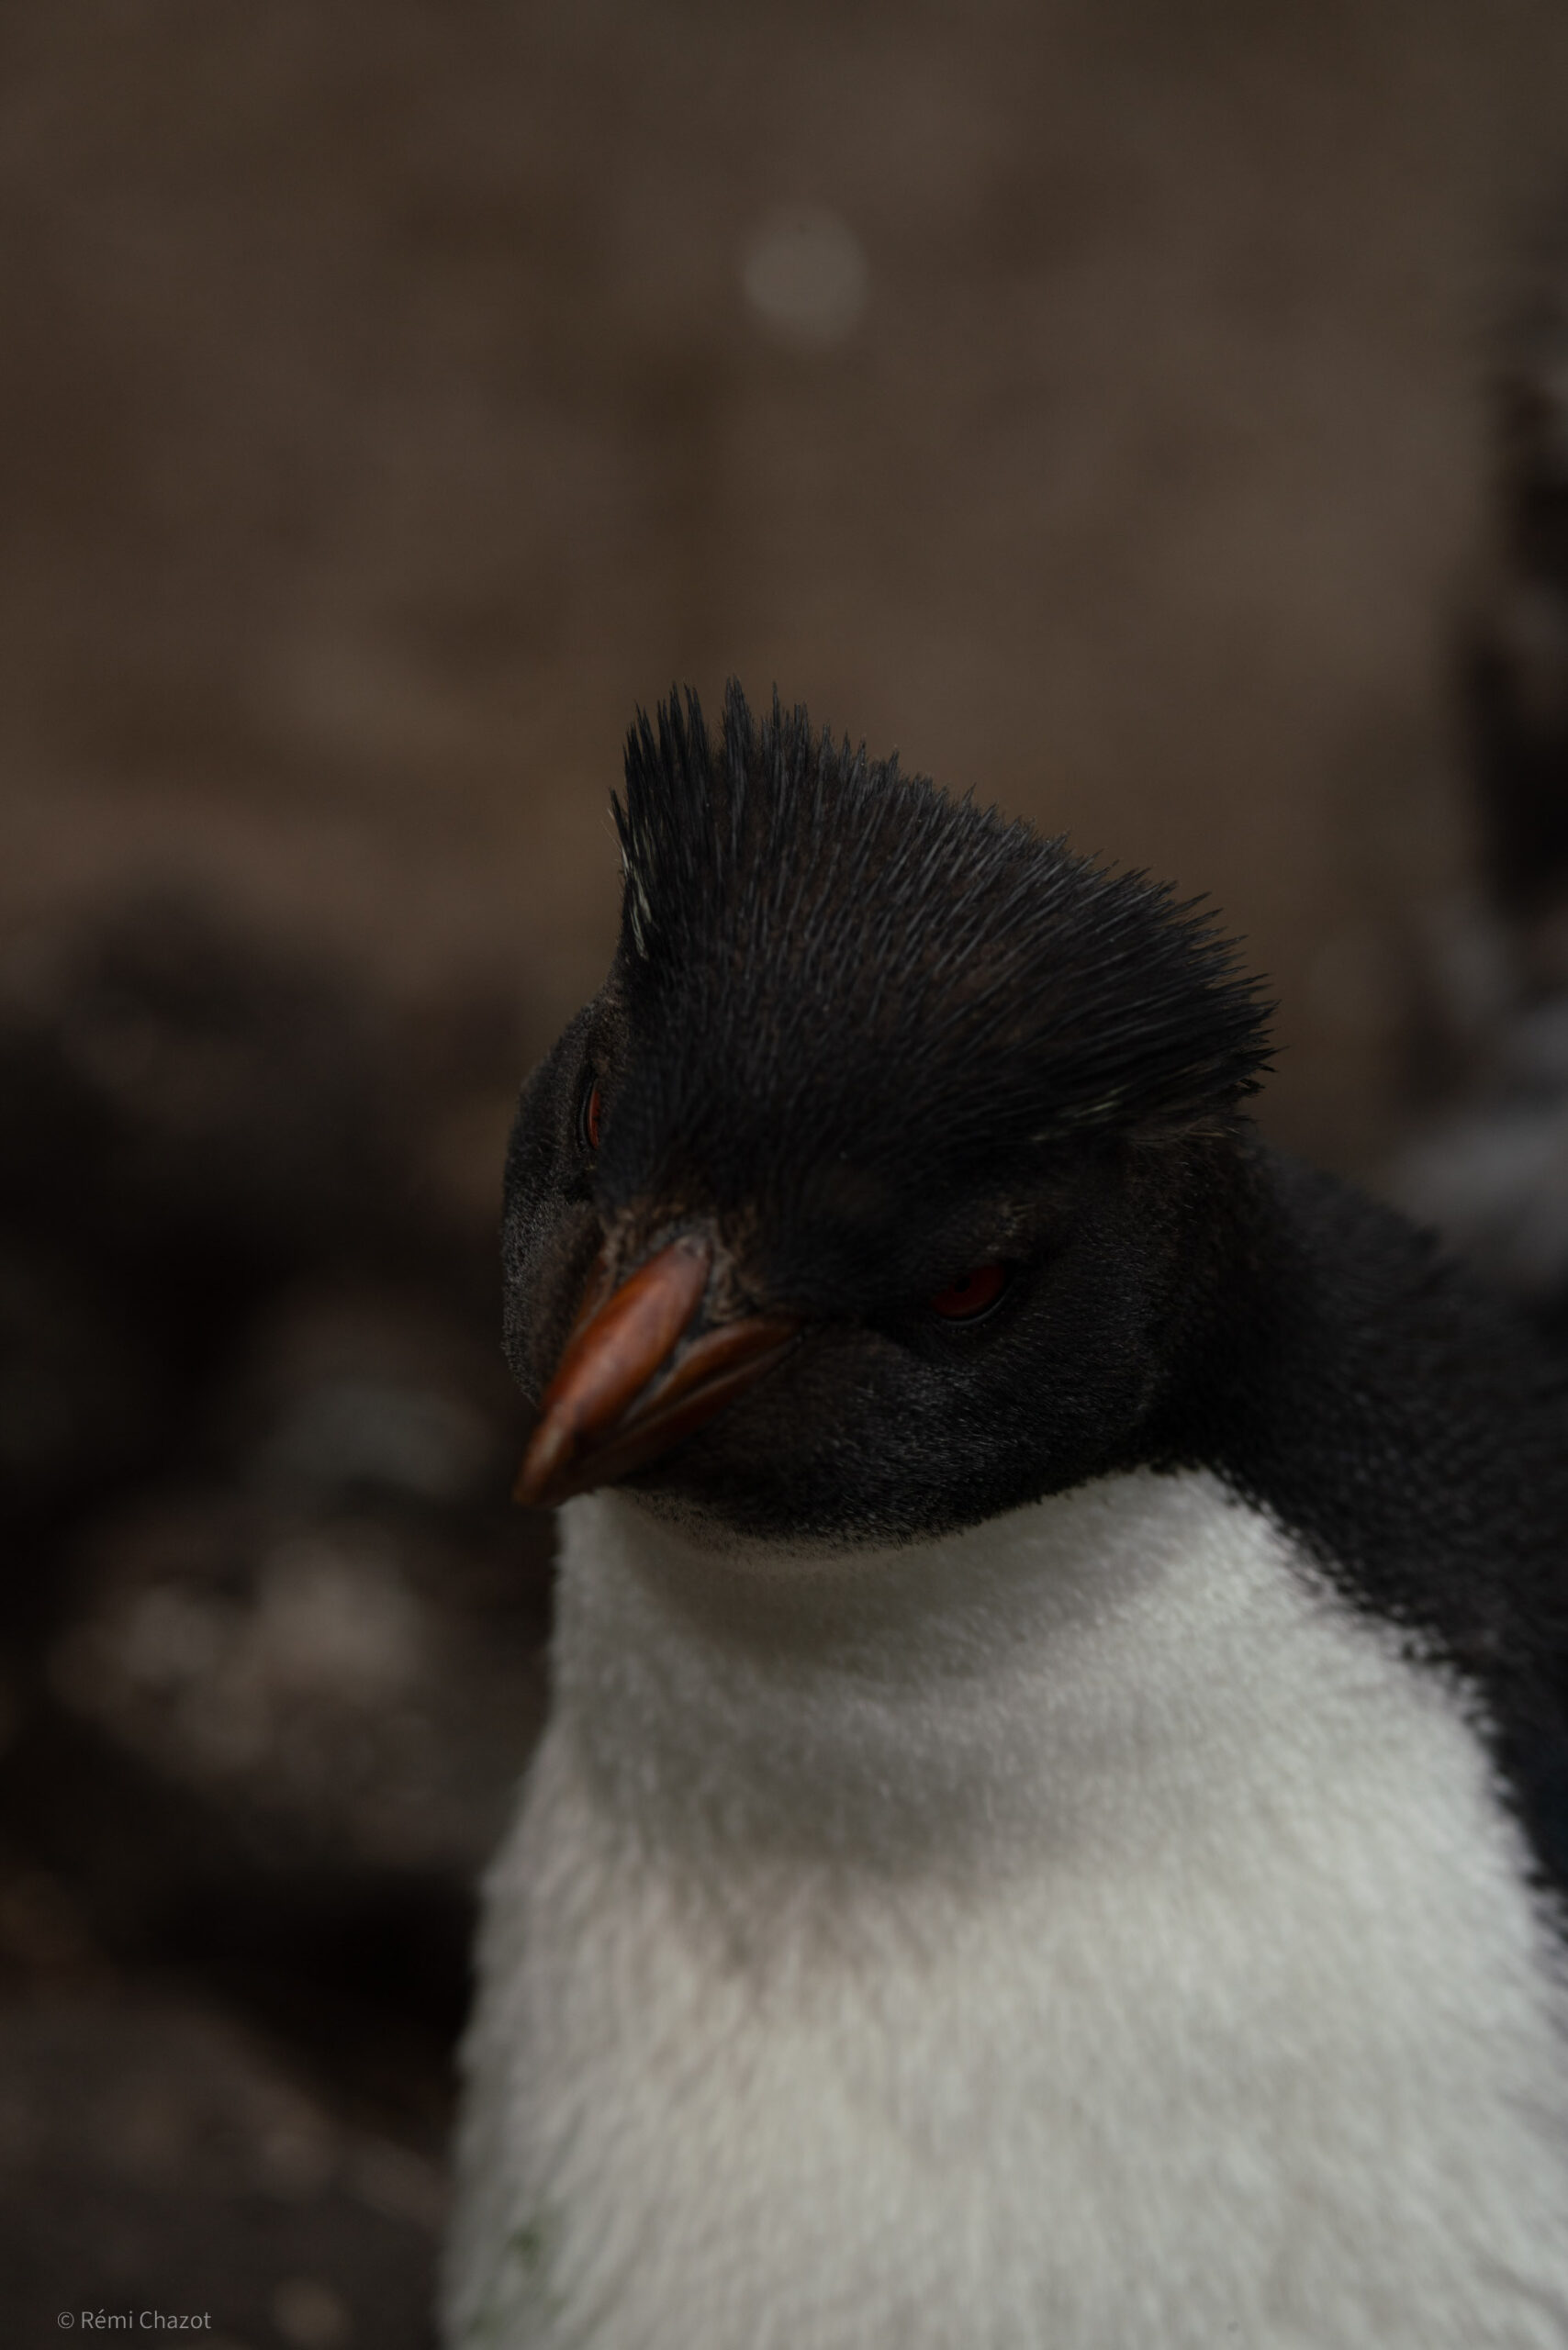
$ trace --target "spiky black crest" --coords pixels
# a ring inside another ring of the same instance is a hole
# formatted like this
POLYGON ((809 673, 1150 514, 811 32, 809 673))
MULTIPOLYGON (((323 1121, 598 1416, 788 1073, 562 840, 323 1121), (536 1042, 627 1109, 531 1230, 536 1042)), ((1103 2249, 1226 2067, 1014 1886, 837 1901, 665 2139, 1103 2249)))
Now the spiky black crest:
MULTIPOLYGON (((692 1136, 722 1116, 737 1183, 762 1181, 780 1154, 958 1174, 1098 1129, 1192 1121, 1221 1113, 1256 1087, 1266 1052, 1264 1003, 1206 914, 1138 875, 1112 873, 1014 822, 812 732, 804 709, 773 709, 759 725, 733 680, 716 749, 693 694, 640 716, 627 741, 625 804, 614 803, 626 877, 618 970, 634 1024, 658 1035, 658 1109, 692 1136)), ((643 1118, 659 1113, 644 1088, 643 1118)))

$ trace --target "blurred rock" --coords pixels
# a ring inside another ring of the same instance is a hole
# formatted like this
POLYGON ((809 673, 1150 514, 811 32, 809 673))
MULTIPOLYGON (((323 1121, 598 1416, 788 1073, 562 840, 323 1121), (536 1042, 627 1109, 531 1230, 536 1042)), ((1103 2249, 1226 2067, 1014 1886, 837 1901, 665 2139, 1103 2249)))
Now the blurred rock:
POLYGON ((0 1237, 0 1528, 8 1528, 14 1543, 31 1528, 83 1510, 100 1492, 157 1451, 166 1408, 164 1368, 157 1343, 149 1343, 106 1292, 55 1250, 0 1237))
POLYGON ((376 1289, 316 1286, 286 1293, 256 1325, 217 1420, 249 1488, 285 1502, 308 1502, 368 1493, 450 1509, 504 1504, 522 1435, 524 1415, 493 1341, 480 1346, 471 1329, 425 1299, 383 1285, 376 1289))
POLYGON ((50 1655, 50 1684, 63 1706, 156 1774, 226 1815, 244 1849, 294 1849, 314 1865, 438 1873, 466 1886, 497 1839, 543 1710, 543 1661, 524 1613, 476 1604, 476 1579, 440 1532, 366 1512, 303 1516, 230 1498, 187 1495, 153 1505, 101 1535, 76 1616, 50 1655), (510 1615, 512 1638, 498 1638, 496 1617, 510 1615))
POLYGON ((60 1877, 35 1864, 7 1843, 0 1841, 0 1991, 7 1995, 104 1987, 112 1978, 112 1968, 93 1937, 78 1901, 60 1877))
POLYGON ((347 1241, 362 1248, 403 1203, 394 1179, 386 1021, 339 976, 236 934, 184 900, 152 898, 109 908, 96 923, 30 931, 12 941, 0 966, 0 1192, 9 1212, 50 1229, 90 1260, 120 1252, 140 1260, 175 1246, 187 1263, 221 1251, 236 1278, 347 1241))
POLYGON ((175 901, 141 899, 13 936, 0 955, 0 1529, 13 1536, 0 1610, 36 1625, 70 1597, 54 1570, 73 1528, 115 1492, 184 1471, 230 1475, 282 1499, 374 1489, 438 1507, 502 1506, 504 1463, 521 1418, 498 1356, 495 1237, 505 1126, 523 1056, 515 1010, 500 992, 463 991, 396 1011, 334 971, 175 901))
POLYGON ((60 2308, 205 2308, 231 2350, 424 2344, 453 2043, 465 2004, 475 1879, 498 1833, 542 1716, 551 1543, 548 1522, 509 1503, 523 1416, 498 1355, 495 1234, 504 1134, 524 1055, 502 990, 393 1007, 330 968, 178 901, 140 900, 73 923, 39 923, 0 953, 0 2331, 8 2342, 52 2334, 60 2308), (262 2025, 291 2052, 286 2068, 218 2009, 262 2025))
POLYGON ((97 2309, 210 2313, 211 2334, 262 2349, 281 2340, 328 2350, 426 2350, 443 2188, 430 2152, 387 2141, 336 2115, 261 2042, 201 2006, 147 1998, 0 2008, 0 2274, 5 2276, 8 2341, 54 2340, 59 2311, 97 2309))

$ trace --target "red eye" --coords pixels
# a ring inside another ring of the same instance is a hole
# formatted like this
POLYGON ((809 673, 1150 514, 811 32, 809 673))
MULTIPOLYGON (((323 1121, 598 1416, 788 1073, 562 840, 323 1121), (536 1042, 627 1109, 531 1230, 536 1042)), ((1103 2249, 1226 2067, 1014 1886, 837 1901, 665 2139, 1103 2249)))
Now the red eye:
POLYGON ((993 1262, 973 1269, 946 1288, 928 1298, 929 1308, 943 1317, 956 1322, 975 1318, 985 1313, 997 1300, 1007 1283, 1007 1269, 1002 1263, 993 1262))
POLYGON ((588 1150, 598 1151, 600 1136, 601 1095, 599 1086, 595 1082, 584 1100, 581 1114, 581 1136, 588 1150))

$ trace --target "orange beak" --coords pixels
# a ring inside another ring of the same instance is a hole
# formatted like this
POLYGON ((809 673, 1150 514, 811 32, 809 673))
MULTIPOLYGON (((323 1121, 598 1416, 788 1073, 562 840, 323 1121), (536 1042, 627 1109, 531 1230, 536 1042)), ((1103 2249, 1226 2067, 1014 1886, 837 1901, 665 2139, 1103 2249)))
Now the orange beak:
POLYGON ((595 1271, 542 1406, 513 1493, 518 1502, 551 1505, 641 1468, 700 1427, 773 1367, 789 1348, 800 1325, 792 1316, 756 1316, 716 1325, 691 1335, 700 1317, 712 1259, 711 1241, 685 1235, 663 1248, 606 1299, 602 1260, 595 1271))

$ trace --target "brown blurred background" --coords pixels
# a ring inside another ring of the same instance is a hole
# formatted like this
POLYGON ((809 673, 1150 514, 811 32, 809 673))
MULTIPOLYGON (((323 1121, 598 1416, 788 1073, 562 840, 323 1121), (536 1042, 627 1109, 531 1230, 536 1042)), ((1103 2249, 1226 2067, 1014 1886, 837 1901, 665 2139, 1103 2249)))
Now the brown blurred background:
POLYGON ((62 2309, 205 2311, 231 2350, 423 2344, 473 1885, 540 1717, 549 1534, 505 1502, 521 1415, 497 1363, 494 1251, 499 1157, 520 1074, 604 968, 617 909, 607 804, 629 715, 680 678, 715 699, 729 671, 905 763, 1216 900, 1281 995, 1282 1058, 1263 1116, 1275 1138, 1444 1209, 1444 1134, 1495 1165, 1486 1102, 1540 1100, 1498 1038, 1538 1034, 1565 975, 1540 791, 1507 780, 1565 772, 1568 343, 1529 310, 1540 222, 1568 162, 1568 15, 1550 0, 915 6, 409 5, 17 0, 0 20, 0 2334, 41 2344, 62 2309))

